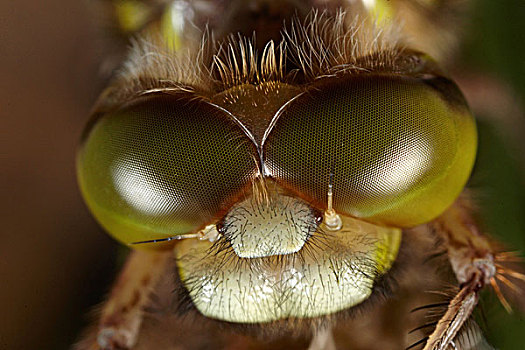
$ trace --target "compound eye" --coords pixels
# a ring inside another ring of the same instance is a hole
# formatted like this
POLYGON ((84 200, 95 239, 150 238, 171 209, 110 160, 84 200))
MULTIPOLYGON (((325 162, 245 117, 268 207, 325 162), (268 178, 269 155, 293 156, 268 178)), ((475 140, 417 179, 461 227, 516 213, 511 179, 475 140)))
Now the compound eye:
POLYGON ((476 134, 475 123, 461 94, 453 83, 443 78, 423 80, 414 78, 390 76, 367 76, 363 75, 337 79, 319 84, 315 88, 292 101, 279 118, 265 141, 263 150, 266 170, 279 182, 323 206, 326 202, 328 185, 332 181, 335 210, 376 223, 404 227, 414 226, 431 220, 445 210, 457 197, 467 181, 474 161, 476 149, 476 134))
POLYGON ((141 98, 117 110, 100 115, 88 126, 77 160, 77 170, 82 194, 93 214, 107 231, 122 242, 128 243, 171 236, 191 232, 206 224, 223 209, 223 205, 234 197, 248 185, 257 172, 255 147, 241 130, 225 112, 207 103, 186 97, 162 95, 141 98))

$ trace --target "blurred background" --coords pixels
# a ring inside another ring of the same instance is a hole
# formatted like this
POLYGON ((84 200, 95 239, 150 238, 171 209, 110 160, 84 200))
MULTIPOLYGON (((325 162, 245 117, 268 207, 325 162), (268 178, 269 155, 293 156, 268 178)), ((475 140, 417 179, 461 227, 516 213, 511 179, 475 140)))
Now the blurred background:
MULTIPOLYGON (((46 0, 22 2, 0 1, 0 79, 1 167, 2 229, 0 246, 0 349, 66 349, 78 338, 80 330, 90 321, 90 310, 103 299, 126 252, 101 231, 84 206, 77 188, 74 165, 75 153, 81 131, 94 101, 104 85, 101 72, 108 48, 99 14, 89 1, 46 0)), ((525 97, 525 2, 521 0, 479 0, 474 2, 457 65, 453 66, 452 73, 466 94, 478 119, 480 138, 480 151, 475 171, 470 184, 478 201, 487 229, 511 249, 525 250, 525 117, 522 110, 525 97)), ((525 339, 525 323, 523 314, 507 315, 489 292, 483 301, 484 327, 490 341, 499 349, 520 349, 525 339)))

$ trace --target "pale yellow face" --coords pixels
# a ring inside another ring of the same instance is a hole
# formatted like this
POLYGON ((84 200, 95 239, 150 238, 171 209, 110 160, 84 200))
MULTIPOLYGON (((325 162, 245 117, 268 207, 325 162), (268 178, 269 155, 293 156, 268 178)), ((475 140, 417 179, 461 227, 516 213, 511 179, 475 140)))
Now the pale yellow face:
MULTIPOLYGON (((361 303, 370 296, 376 279, 390 268, 397 255, 401 237, 401 230, 377 226, 345 216, 341 230, 332 234, 321 225, 298 254, 291 251, 288 255, 270 255, 264 258, 250 259, 231 259, 232 251, 227 249, 214 253, 213 243, 194 240, 182 241, 175 249, 176 257, 179 263, 179 275, 188 290, 193 302, 199 311, 206 316, 231 322, 244 323, 258 323, 290 318, 306 318, 322 316, 346 309, 361 303)), ((261 225, 267 224, 260 215, 256 220, 262 220, 261 225)))

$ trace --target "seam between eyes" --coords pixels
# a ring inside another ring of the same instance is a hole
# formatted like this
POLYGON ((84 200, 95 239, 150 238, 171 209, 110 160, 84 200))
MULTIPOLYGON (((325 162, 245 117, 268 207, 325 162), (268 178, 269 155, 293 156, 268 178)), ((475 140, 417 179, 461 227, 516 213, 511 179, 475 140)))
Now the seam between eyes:
POLYGON ((264 164, 264 145, 267 138, 280 117, 288 106, 294 101, 305 93, 304 91, 295 96, 289 100, 279 108, 272 118, 265 131, 261 140, 260 147, 260 153, 262 169, 265 176, 271 174, 266 174, 266 167, 264 164))
POLYGON ((205 101, 205 103, 217 108, 223 112, 224 112, 237 124, 249 139, 253 142, 257 149, 259 147, 258 146, 253 135, 247 127, 234 115, 226 109, 209 101, 205 101))
POLYGON ((251 141, 254 145, 256 151, 259 158, 258 162, 256 161, 257 166, 259 167, 258 171, 261 172, 261 169, 264 169, 262 154, 261 150, 254 137, 250 130, 233 114, 226 109, 220 106, 209 101, 205 101, 205 103, 217 108, 222 111, 233 120, 235 124, 239 126, 243 132, 251 141))
POLYGON ((226 109, 220 106, 209 101, 205 102, 212 106, 213 106, 224 112, 238 125, 248 138, 252 141, 256 148, 259 155, 261 169, 265 172, 264 160, 263 151, 263 147, 266 139, 276 123, 279 118, 288 105, 304 94, 304 92, 301 92, 282 105, 273 116, 264 133, 260 144, 258 144, 250 130, 239 120, 236 116, 226 109))

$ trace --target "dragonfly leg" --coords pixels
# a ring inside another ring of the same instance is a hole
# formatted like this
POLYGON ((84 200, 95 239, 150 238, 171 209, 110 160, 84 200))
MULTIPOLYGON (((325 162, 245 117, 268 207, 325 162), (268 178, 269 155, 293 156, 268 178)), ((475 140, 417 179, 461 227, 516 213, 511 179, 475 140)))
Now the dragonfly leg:
POLYGON ((489 285, 493 286, 503 305, 508 308, 508 304, 496 283, 500 276, 497 267, 498 256, 488 238, 481 232, 472 215, 473 209, 467 196, 461 196, 449 209, 429 225, 446 246, 450 264, 460 285, 459 291, 451 301, 445 314, 439 321, 427 342, 423 350, 444 350, 449 348, 478 303, 480 290, 489 285))
POLYGON ((143 317, 144 307, 148 305, 152 291, 163 275, 166 267, 172 256, 171 251, 162 252, 142 251, 132 251, 128 257, 124 267, 112 289, 109 297, 102 309, 95 336, 90 335, 78 344, 77 349, 82 350, 88 349, 99 350, 131 349, 136 344, 143 317))

